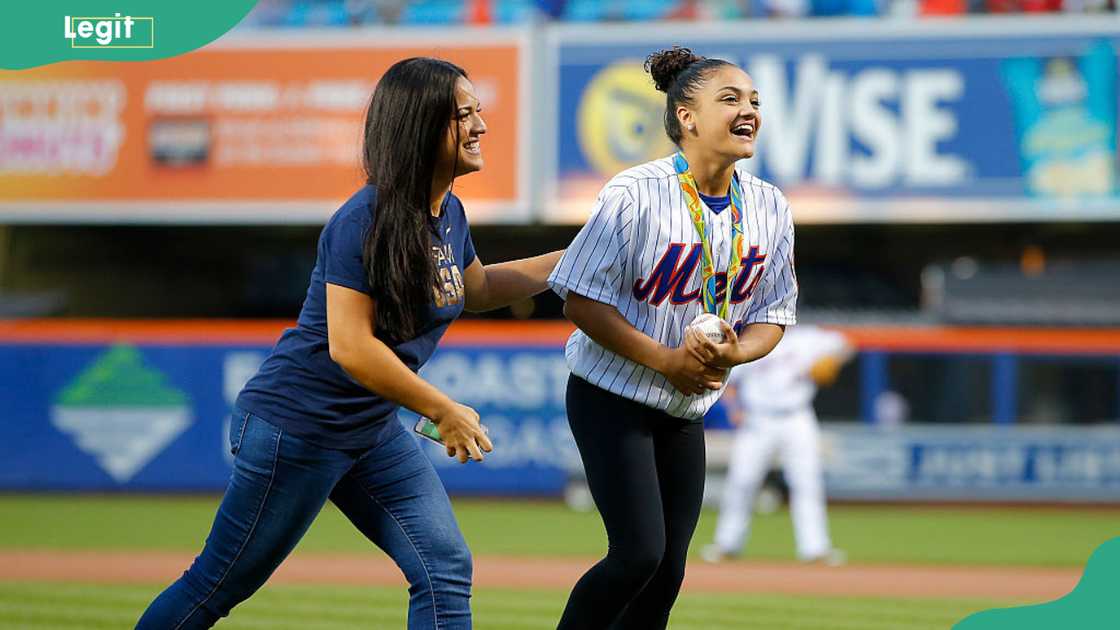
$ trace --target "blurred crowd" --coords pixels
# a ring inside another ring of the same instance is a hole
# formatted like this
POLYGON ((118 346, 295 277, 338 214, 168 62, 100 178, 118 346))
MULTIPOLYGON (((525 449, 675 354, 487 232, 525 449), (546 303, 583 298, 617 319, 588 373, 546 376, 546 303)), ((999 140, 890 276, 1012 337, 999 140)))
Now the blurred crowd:
POLYGON ((336 26, 378 24, 442 25, 459 24, 510 24, 554 20, 573 22, 677 20, 707 20, 857 16, 928 16, 972 14, 1059 13, 1115 13, 1118 0, 261 0, 246 20, 245 26, 275 27, 292 26, 336 26))

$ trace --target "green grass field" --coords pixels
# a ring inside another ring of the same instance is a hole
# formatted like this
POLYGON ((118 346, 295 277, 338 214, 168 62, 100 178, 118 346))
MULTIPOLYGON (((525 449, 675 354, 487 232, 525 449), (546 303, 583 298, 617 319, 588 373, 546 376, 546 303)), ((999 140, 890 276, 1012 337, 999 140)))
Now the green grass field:
MULTIPOLYGON (((1081 567, 1097 545, 1120 534, 1120 509, 1026 509, 839 506, 829 511, 833 538, 854 563, 952 564, 1081 567)), ((126 497, 47 495, 0 495, 0 549, 198 550, 207 533, 218 497, 126 497)), ((704 594, 684 592, 676 606, 670 627, 676 630, 738 628, 829 630, 922 630, 949 627, 969 613, 1012 603, 998 601, 704 594)), ((455 509, 475 555, 499 554, 529 556, 596 556, 605 550, 605 537, 597 514, 574 513, 558 503, 458 500, 455 509)), ((227 629, 403 628, 407 597, 405 588, 269 585, 218 626, 227 629)), ((0 628, 40 629, 129 628, 143 608, 164 585, 109 585, 0 582, 0 628)), ((475 626, 481 629, 518 630, 553 628, 566 597, 566 591, 479 589, 474 596, 475 626)), ((379 553, 332 507, 328 506, 300 545, 298 553, 330 552, 379 553)), ((794 551, 788 513, 758 517, 747 555, 752 558, 792 559, 794 551)), ((710 541, 715 515, 705 511, 692 550, 710 541)))
MULTIPOLYGON (((829 513, 833 542, 848 551, 851 562, 870 563, 1083 566, 1094 547, 1120 534, 1120 509, 1044 509, 977 507, 834 506, 829 513)), ((35 495, 0 495, 0 548, 47 549, 135 549, 198 550, 208 530, 219 499, 215 496, 166 497, 35 495)), ((575 513, 558 502, 457 500, 454 507, 465 535, 474 553, 543 556, 592 556, 604 553, 607 540, 597 513, 575 513)), ((380 553, 329 503, 299 546, 302 551, 380 553)), ((788 512, 757 517, 746 556, 763 559, 793 559, 793 539, 788 512)), ((711 540, 716 513, 705 511, 694 539, 693 552, 711 540)))
MULTIPOLYGON (((823 630, 929 630, 946 628, 967 614, 1000 604, 996 602, 948 600, 895 600, 864 598, 814 598, 766 595, 713 595, 684 593, 675 608, 669 626, 675 630, 702 630, 749 628, 823 630)), ((404 628, 407 603, 406 589, 279 585, 267 586, 216 626, 228 630, 346 630, 358 628, 404 628)), ((90 630, 129 628, 162 586, 115 586, 72 584, 0 584, 0 628, 90 630)), ((473 598, 474 626, 482 630, 543 630, 555 627, 567 595, 558 591, 482 589, 473 598)))

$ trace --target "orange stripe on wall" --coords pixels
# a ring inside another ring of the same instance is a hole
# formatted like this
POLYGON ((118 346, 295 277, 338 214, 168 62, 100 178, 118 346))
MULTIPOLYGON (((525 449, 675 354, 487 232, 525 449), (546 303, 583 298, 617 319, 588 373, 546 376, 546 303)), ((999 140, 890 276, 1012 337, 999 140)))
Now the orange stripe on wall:
POLYGON ((1120 329, 993 328, 941 327, 843 327, 838 329, 846 333, 856 346, 863 350, 903 351, 910 352, 1013 352, 1051 354, 1120 354, 1120 329))
MULTIPOLYGON (((0 343, 39 344, 95 344, 118 343, 184 345, 274 344, 286 328, 294 326, 295 321, 275 320, 136 320, 85 319, 77 320, 55 319, 30 320, 0 320, 0 343)), ((561 346, 575 328, 567 321, 529 322, 463 320, 455 323, 444 337, 444 342, 463 345, 494 345, 498 346, 525 345, 561 346)))
MULTIPOLYGON (((292 322, 280 320, 83 320, 47 319, 0 321, 0 343, 37 344, 102 344, 119 342, 167 345, 272 345, 292 322)), ((1120 355, 1120 328, 1091 329, 924 327, 878 326, 874 327, 839 327, 860 349, 900 352, 1016 352, 1050 354, 1083 354, 1120 355)), ((574 327, 567 321, 530 321, 461 320, 452 325, 443 341, 452 345, 561 347, 574 327)))
POLYGON ((285 328, 295 323, 284 321, 202 320, 114 320, 88 319, 78 320, 51 319, 47 320, 16 320, 0 321, 0 342, 16 343, 71 344, 93 344, 120 343, 186 345, 273 344, 285 328))

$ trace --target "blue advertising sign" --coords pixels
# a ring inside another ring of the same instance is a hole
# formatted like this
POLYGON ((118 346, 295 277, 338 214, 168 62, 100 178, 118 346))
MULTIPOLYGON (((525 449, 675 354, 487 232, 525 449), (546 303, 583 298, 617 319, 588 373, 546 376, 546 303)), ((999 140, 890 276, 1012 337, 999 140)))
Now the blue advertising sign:
MULTIPOLYGON (((135 344, 98 345, 17 343, 0 345, 0 490, 177 491, 222 491, 230 474, 229 418, 232 402, 269 351, 264 345, 187 345, 135 344)), ((1120 501, 1120 427, 908 426, 892 429, 826 425, 822 440, 828 493, 831 498, 871 500, 1065 500, 1120 501)), ((452 494, 560 495, 571 478, 578 478, 580 459, 566 421, 564 399, 568 373, 562 348, 549 345, 508 346, 449 344, 434 355, 421 374, 455 399, 478 410, 496 449, 483 462, 461 465, 436 444, 420 442, 452 494)), ((400 421, 411 428, 416 416, 402 411, 400 421)), ((718 468, 718 447, 708 462, 718 468)), ((708 427, 720 424, 714 415, 708 427)))
POLYGON ((1087 427, 1069 426, 1056 427, 927 425, 888 429, 833 425, 823 430, 822 443, 827 490, 829 498, 896 501, 953 500, 999 501, 1004 500, 1117 502, 1120 498, 1120 426, 1087 427))
MULTIPOLYGON (((425 450, 451 493, 514 494, 560 494, 571 471, 581 469, 579 455, 568 425, 565 409, 565 392, 569 374, 562 348, 500 348, 481 346, 457 346, 439 350, 421 372, 422 376, 454 399, 477 410, 495 447, 481 465, 461 465, 436 444, 425 441, 425 450)), ((414 422, 415 415, 402 411, 401 418, 414 422)))
MULTIPOLYGON (((228 432, 230 407, 244 383, 253 375, 270 348, 264 346, 60 345, 0 344, 0 490, 70 489, 108 491, 224 490, 230 470, 228 432)), ((563 397, 568 373, 561 349, 464 347, 441 349, 424 369, 423 375, 454 398, 478 410, 496 448, 484 463, 461 465, 433 443, 421 442, 452 493, 521 494, 558 494, 566 482, 569 467, 580 463, 566 420, 563 397)), ((416 416, 402 412, 401 421, 411 428, 416 416)))
POLYGON ((809 25, 758 25, 561 28, 554 34, 557 110, 553 221, 582 223, 600 187, 617 172, 674 151, 663 130, 665 95, 655 91, 642 66, 647 54, 677 43, 699 54, 726 59, 746 69, 760 93, 762 121, 756 155, 745 163, 752 171, 786 191, 799 222, 1065 220, 1120 219, 1120 190, 1117 171, 1117 46, 1120 41, 1120 25, 1102 20, 1058 20, 1042 22, 985 20, 978 23, 878 25, 873 29, 852 22, 809 25))
POLYGON ((4 409, 0 430, 0 488, 24 490, 53 489, 109 490, 184 490, 223 489, 230 473, 227 430, 232 400, 266 354, 267 348, 190 346, 122 346, 0 345, 0 409, 4 409))

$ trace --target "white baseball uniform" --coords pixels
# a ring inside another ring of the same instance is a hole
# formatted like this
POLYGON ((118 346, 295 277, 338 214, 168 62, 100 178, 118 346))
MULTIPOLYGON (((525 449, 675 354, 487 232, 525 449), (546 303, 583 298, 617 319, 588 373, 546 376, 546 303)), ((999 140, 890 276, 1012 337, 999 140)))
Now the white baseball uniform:
MULTIPOLYGON (((613 305, 637 330, 670 347, 680 346, 686 325, 701 312, 701 240, 692 221, 670 156, 629 169, 611 179, 601 191, 592 215, 567 250, 549 278, 550 287, 565 299, 569 290, 597 302, 613 305)), ((793 264, 794 231, 789 204, 778 188, 736 167, 745 205, 743 267, 733 282, 729 321, 736 330, 748 323, 794 324, 798 289, 793 264)), ((687 419, 700 419, 720 396, 722 390, 689 397, 678 392, 663 375, 605 349, 579 330, 569 337, 565 350, 568 365, 574 375, 617 395, 687 419)), ((706 220, 711 224, 713 258, 718 287, 725 287, 732 240, 730 208, 717 213, 705 208, 706 220)))
POLYGON ((818 388, 810 375, 811 368, 820 360, 831 356, 842 357, 850 350, 845 338, 839 333, 810 326, 788 327, 783 338, 772 352, 760 360, 736 367, 731 372, 728 382, 734 385, 738 403, 745 417, 734 438, 715 537, 716 546, 725 554, 741 551, 749 531, 751 507, 775 456, 780 460, 791 495, 791 514, 794 526, 798 558, 813 559, 827 555, 831 549, 827 525, 818 426, 812 402, 818 388))

